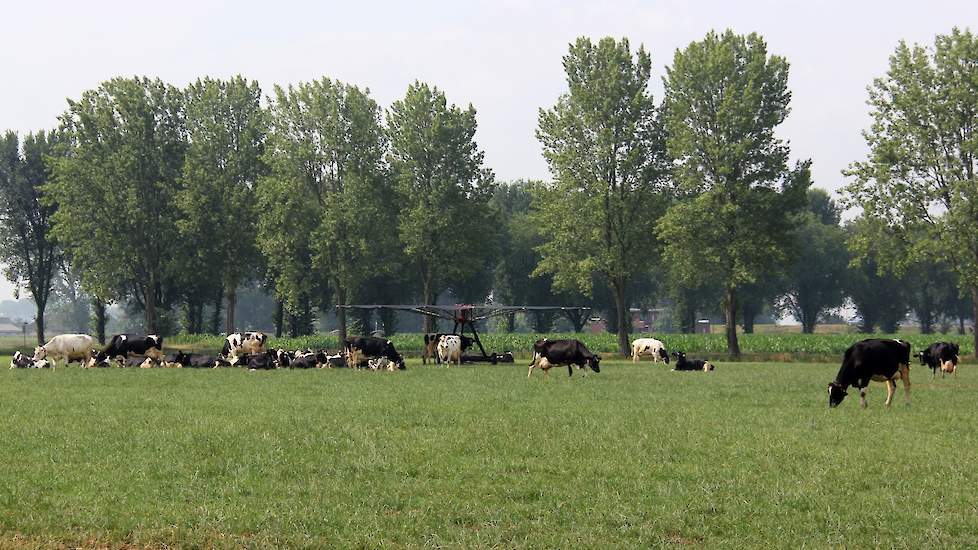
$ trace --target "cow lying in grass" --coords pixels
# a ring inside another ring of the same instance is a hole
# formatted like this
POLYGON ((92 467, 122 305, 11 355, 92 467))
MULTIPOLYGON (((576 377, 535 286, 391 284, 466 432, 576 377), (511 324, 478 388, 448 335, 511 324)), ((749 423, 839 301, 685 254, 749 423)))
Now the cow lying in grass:
POLYGON ((866 398, 866 389, 871 380, 885 382, 887 386, 886 406, 890 405, 895 392, 897 379, 902 379, 905 390, 905 403, 910 405, 910 383, 909 376, 910 344, 905 341, 893 339, 867 339, 855 343, 847 349, 841 366, 834 381, 828 385, 829 407, 836 407, 844 400, 849 386, 854 386, 860 389, 860 404, 864 409, 867 405, 866 398))
POLYGON ((715 370, 715 366, 707 360, 693 359, 691 360, 687 359, 684 352, 673 352, 672 354, 676 359, 676 363, 672 371, 700 371, 707 372, 715 370))

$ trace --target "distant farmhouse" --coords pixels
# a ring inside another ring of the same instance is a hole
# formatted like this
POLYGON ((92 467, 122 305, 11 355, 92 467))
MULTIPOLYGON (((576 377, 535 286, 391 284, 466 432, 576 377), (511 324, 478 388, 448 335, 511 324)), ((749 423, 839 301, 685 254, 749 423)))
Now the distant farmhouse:
MULTIPOLYGON (((24 328, 21 324, 16 323, 8 317, 0 317, 0 335, 20 335, 24 332, 24 328)), ((32 326, 28 328, 32 328, 32 326)))

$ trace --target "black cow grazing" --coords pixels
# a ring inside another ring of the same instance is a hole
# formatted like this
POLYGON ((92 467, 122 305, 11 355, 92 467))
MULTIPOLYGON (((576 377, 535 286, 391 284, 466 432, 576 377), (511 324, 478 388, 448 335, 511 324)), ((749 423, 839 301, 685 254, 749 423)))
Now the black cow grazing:
POLYGON ((222 349, 220 356, 234 365, 240 362, 238 356, 240 354, 256 354, 264 352, 264 347, 268 337, 263 332, 244 332, 242 333, 234 333, 227 336, 222 349))
POLYGON ((947 373, 956 373, 959 352, 959 348, 958 344, 946 342, 931 343, 927 348, 915 355, 920 359, 920 365, 932 368, 932 375, 936 377, 936 372, 939 367, 942 372, 942 377, 947 373))
POLYGON ((676 358, 676 363, 672 371, 700 371, 707 372, 715 370, 715 366, 707 360, 695 359, 688 360, 684 352, 673 352, 672 356, 676 358))
POLYGON ((545 339, 536 341, 533 350, 534 354, 533 361, 529 364, 528 379, 532 374, 533 368, 539 366, 546 376, 550 368, 554 366, 567 365, 569 376, 572 376, 573 371, 572 366, 576 365, 580 368, 590 368, 596 373, 600 372, 600 356, 591 353, 585 344, 576 339, 558 340, 545 339))
POLYGON ((844 400, 849 386, 854 386, 860 389, 860 406, 866 408, 866 389, 871 380, 887 382, 887 394, 886 405, 890 406, 896 387, 896 379, 902 379, 905 390, 905 404, 910 405, 910 382, 909 378, 910 344, 905 341, 893 339, 867 339, 855 343, 847 349, 840 369, 835 380, 828 385, 829 407, 836 407, 844 400))
POLYGON ((109 343, 102 351, 97 354, 95 363, 106 363, 110 360, 119 357, 147 357, 159 360, 162 356, 162 348, 163 338, 158 335, 118 334, 112 337, 109 343))
POLYGON ((21 368, 30 368, 34 366, 34 362, 32 358, 27 356, 23 354, 19 351, 15 351, 14 355, 12 356, 10 365, 10 369, 21 368))
POLYGON ((368 358, 384 357, 396 364, 398 369, 404 370, 406 367, 403 357, 397 352, 392 342, 387 339, 375 337, 369 337, 353 336, 347 338, 344 343, 344 347, 351 367, 356 368, 368 358))
MULTIPOLYGON (((441 337, 445 335, 453 335, 450 333, 424 334, 424 347, 422 353, 422 363, 426 365, 429 358, 433 358, 436 364, 442 363, 437 352, 437 347, 441 337)), ((472 337, 459 334, 462 354, 464 354, 475 341, 472 337)))

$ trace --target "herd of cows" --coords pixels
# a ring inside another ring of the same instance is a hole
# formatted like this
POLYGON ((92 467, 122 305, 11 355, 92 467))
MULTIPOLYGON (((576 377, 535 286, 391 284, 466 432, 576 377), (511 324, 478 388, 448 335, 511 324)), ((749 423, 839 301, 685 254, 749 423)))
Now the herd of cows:
MULTIPOLYGON (((36 347, 31 358, 17 350, 11 360, 10 368, 55 368, 58 361, 77 362, 86 367, 129 367, 212 368, 237 366, 255 370, 286 368, 326 368, 343 367, 393 371, 406 369, 405 360, 389 339, 356 335, 345 339, 342 349, 331 354, 326 350, 302 350, 266 349, 267 337, 263 332, 243 332, 227 335, 220 354, 214 355, 182 352, 163 354, 163 337, 155 335, 117 334, 101 351, 95 351, 94 338, 85 334, 66 334, 56 336, 42 346, 36 347)), ((870 381, 885 382, 888 390, 886 406, 891 404, 898 379, 903 381, 906 404, 910 403, 910 343, 899 339, 867 339, 855 343, 846 350, 841 367, 828 389, 830 407, 838 406, 845 398, 850 387, 859 389, 861 406, 866 407, 866 391, 870 381)), ((580 340, 543 338, 534 343, 528 378, 537 367, 546 375, 553 366, 567 366, 569 376, 573 376, 573 367, 600 373, 600 356, 592 352, 580 340)), ((673 371, 713 371, 716 367, 707 360, 689 359, 680 351, 668 352, 663 342, 653 338, 640 338, 632 341, 632 362, 638 362, 644 356, 669 365, 671 356, 676 360, 673 371)), ((429 359, 446 365, 461 364, 464 352, 473 344, 473 338, 456 334, 429 334, 424 337, 422 362, 426 364, 429 359)), ((957 344, 937 341, 915 355, 923 366, 931 368, 933 377, 940 368, 942 375, 956 373, 960 348, 957 344)))

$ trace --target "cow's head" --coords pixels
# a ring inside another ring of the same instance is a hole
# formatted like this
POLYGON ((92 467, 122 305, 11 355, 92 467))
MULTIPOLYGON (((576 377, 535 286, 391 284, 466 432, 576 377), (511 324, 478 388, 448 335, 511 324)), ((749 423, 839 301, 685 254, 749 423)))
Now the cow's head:
POLYGON ((828 386, 829 404, 830 408, 838 406, 843 401, 847 394, 847 393, 844 387, 836 382, 831 382, 828 386))
POLYGON ((665 348, 660 348, 658 351, 660 358, 666 363, 664 364, 669 364, 670 360, 669 358, 669 354, 665 348))
POLYGON ((920 365, 923 366, 927 364, 926 358, 928 354, 927 355, 926 349, 925 351, 921 351, 916 354, 915 353, 915 357, 919 358, 920 365))
POLYGON ((671 354, 676 360, 676 361, 682 363, 685 359, 685 353, 680 351, 676 351, 671 354))
POLYGON ((43 346, 39 346, 34 349, 33 361, 38 361, 46 358, 47 354, 46 350, 43 346))
POLYGON ((591 356, 591 357, 587 359, 587 365, 596 373, 600 373, 600 363, 601 357, 595 354, 591 356))
POLYGON ((711 363, 709 361, 705 361, 704 363, 703 370, 705 372, 709 372, 715 370, 715 366, 711 363))

